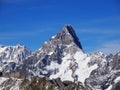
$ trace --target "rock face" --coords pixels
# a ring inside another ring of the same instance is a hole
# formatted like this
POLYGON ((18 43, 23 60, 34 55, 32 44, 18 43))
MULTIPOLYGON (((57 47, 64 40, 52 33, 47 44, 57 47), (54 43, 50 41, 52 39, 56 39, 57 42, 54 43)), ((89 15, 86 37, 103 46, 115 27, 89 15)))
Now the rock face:
MULTIPOLYGON (((77 90, 119 90, 120 84, 119 86, 120 80, 120 52, 115 55, 109 54, 111 55, 106 56, 102 53, 100 52, 96 52, 87 54, 83 52, 83 49, 81 44, 74 30, 71 25, 65 25, 60 32, 43 44, 41 48, 33 53, 31 53, 31 51, 25 47, 20 45, 14 46, 4 47, 6 46, 0 46, 0 65, 1 71, 10 75, 4 75, 6 76, 20 77, 35 76, 39 76, 37 78, 31 79, 33 80, 32 84, 31 84, 29 80, 26 80, 29 82, 28 87, 27 87, 23 85, 23 87, 27 88, 33 85, 34 79, 36 80, 43 76, 50 79, 47 84, 54 84, 56 88, 59 88, 59 90, 76 90, 76 88, 76 87, 80 87, 77 90), (64 86, 69 85, 66 87, 64 86), (66 81, 64 82, 61 81, 66 81)), ((35 85, 44 85, 39 83, 38 83, 35 85)), ((23 88, 22 88, 21 90, 27 90, 23 88)), ((41 87, 37 87, 35 88, 39 88, 41 87)), ((1 75, 2 77, 2 73, 1 72, 1 75)), ((32 88, 35 86, 31 87, 32 88)))
POLYGON ((44 77, 33 77, 20 79, 14 78, 6 78, 0 77, 0 90, 86 90, 84 86, 80 83, 74 83, 69 81, 69 84, 67 80, 66 83, 61 81, 62 80, 58 79, 50 80, 44 77))

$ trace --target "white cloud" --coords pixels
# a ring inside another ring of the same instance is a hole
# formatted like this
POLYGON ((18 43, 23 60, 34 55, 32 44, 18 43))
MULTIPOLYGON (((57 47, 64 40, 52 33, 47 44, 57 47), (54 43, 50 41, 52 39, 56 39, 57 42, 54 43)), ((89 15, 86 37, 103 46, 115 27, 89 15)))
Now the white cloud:
POLYGON ((117 54, 115 53, 120 52, 120 41, 109 41, 111 42, 107 42, 103 44, 101 48, 98 49, 98 51, 100 51, 108 55, 108 54, 112 53, 113 54, 117 54))

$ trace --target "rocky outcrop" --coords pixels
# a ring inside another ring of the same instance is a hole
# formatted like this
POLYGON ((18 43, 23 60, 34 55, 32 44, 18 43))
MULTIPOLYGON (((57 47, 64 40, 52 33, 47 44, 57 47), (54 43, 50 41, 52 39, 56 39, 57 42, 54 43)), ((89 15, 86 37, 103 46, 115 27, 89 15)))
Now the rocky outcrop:
POLYGON ((8 78, 0 77, 0 79, 3 81, 0 81, 0 90, 86 90, 82 84, 81 83, 77 83, 77 84, 73 82, 65 84, 66 83, 64 83, 59 79, 50 80, 44 77, 28 77, 30 78, 25 77, 21 79, 12 78, 8 78))

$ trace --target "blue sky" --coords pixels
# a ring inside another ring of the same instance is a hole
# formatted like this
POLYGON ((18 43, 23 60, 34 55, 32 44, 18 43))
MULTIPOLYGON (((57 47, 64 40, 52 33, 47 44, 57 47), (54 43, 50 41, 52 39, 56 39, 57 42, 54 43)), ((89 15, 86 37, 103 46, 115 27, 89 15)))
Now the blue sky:
POLYGON ((19 43, 28 47, 33 51, 34 51, 40 48, 42 44, 46 41, 52 36, 59 32, 64 25, 67 24, 71 24, 75 30, 81 42, 85 52, 101 51, 105 53, 106 54, 110 53, 114 53, 120 51, 120 1, 118 0, 1 0, 0 3, 0 44, 5 45, 14 45, 19 44, 19 43))

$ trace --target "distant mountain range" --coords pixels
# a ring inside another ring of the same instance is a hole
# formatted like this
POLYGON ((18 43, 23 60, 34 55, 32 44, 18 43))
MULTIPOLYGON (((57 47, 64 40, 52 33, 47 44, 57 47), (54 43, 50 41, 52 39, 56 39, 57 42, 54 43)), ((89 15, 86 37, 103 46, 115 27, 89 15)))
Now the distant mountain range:
POLYGON ((96 52, 90 53, 88 54, 84 53, 83 48, 72 26, 70 25, 65 25, 60 32, 43 44, 41 48, 34 52, 32 52, 26 47, 21 45, 13 46, 0 46, 0 72, 1 70, 0 77, 0 90, 120 90, 120 52, 119 52, 115 55, 111 54, 107 56, 105 55, 101 52, 96 52))

